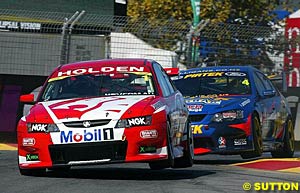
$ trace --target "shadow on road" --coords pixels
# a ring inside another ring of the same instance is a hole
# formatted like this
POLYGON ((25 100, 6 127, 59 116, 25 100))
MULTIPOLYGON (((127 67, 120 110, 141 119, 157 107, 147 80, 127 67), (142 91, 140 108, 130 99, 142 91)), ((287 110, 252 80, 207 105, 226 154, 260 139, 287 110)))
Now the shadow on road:
POLYGON ((262 156, 254 158, 248 159, 243 159, 239 156, 241 155, 225 155, 211 154, 201 155, 195 156, 194 164, 209 165, 229 165, 234 164, 247 162, 261 159, 270 158, 272 158, 271 157, 270 153, 264 153, 262 156))
POLYGON ((129 180, 142 181, 171 180, 192 179, 197 178, 203 176, 211 175, 217 172, 209 171, 193 170, 193 168, 187 169, 173 169, 155 170, 151 170, 147 168, 143 169, 144 168, 73 168, 67 172, 62 172, 48 171, 45 177, 66 178, 91 179, 115 180, 129 180))
POLYGON ((255 158, 257 159, 253 159, 239 160, 226 160, 214 159, 216 160, 211 159, 207 160, 203 159, 204 160, 194 160, 194 164, 211 165, 229 165, 234 164, 247 162, 257 160, 261 158, 255 158))

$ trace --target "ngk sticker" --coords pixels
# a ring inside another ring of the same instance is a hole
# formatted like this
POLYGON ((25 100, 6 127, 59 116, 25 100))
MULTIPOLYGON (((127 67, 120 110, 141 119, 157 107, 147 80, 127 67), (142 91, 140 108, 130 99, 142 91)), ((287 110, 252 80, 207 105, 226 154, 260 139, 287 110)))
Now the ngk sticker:
POLYGON ((158 137, 158 133, 157 130, 144 130, 140 132, 140 137, 143 138, 157 138, 158 137))
POLYGON ((32 124, 31 129, 32 132, 46 132, 47 131, 46 127, 47 129, 47 124, 32 124))
POLYGON ((140 118, 136 118, 128 119, 128 123, 130 126, 134 126, 145 125, 146 124, 145 119, 145 117, 138 117, 140 118))

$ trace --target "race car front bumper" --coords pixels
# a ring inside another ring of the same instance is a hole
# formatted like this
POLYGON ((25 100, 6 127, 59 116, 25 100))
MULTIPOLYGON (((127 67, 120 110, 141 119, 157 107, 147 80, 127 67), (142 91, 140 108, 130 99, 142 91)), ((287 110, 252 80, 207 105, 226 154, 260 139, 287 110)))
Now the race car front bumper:
POLYGON ((251 116, 248 116, 243 122, 229 123, 216 123, 210 122, 192 123, 194 130, 194 144, 195 150, 194 152, 196 155, 209 153, 222 154, 239 154, 242 152, 254 150, 253 142, 253 138, 251 130, 251 116))
POLYGON ((19 167, 23 169, 38 168, 50 168, 60 166, 90 165, 110 163, 135 162, 148 162, 157 160, 168 159, 166 133, 166 123, 160 123, 158 124, 141 127, 125 128, 122 140, 113 140, 97 142, 54 144, 52 139, 49 133, 38 133, 18 132, 18 143, 19 167), (154 135, 149 134, 149 131, 156 131, 154 135), (29 140, 28 144, 23 142, 29 140), (31 140, 33 143, 29 144, 31 140))

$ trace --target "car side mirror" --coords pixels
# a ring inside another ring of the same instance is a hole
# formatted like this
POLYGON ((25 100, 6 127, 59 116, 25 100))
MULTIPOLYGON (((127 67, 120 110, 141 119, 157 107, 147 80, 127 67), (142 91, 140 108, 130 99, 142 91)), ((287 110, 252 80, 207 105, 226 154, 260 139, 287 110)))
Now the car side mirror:
POLYGON ((286 72, 283 71, 281 74, 277 74, 268 76, 268 77, 276 88, 282 93, 286 93, 287 91, 287 87, 286 72))
POLYGON ((275 90, 266 90, 263 92, 263 96, 266 97, 270 97, 275 96, 276 92, 275 90))
POLYGON ((28 104, 32 105, 36 103, 34 100, 34 94, 24 94, 26 95, 21 95, 20 98, 20 102, 27 104, 28 104))

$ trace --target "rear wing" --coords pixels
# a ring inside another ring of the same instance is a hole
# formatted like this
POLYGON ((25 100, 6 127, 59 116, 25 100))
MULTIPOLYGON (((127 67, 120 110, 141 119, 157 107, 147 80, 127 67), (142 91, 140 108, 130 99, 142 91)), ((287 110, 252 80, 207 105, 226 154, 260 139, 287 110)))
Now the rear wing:
POLYGON ((277 87, 280 92, 285 93, 287 92, 287 87, 286 74, 283 70, 283 72, 275 73, 277 74, 272 74, 267 76, 271 81, 274 85, 276 87, 277 87))
POLYGON ((172 79, 175 77, 178 77, 179 73, 179 68, 164 68, 164 69, 169 77, 172 79))

